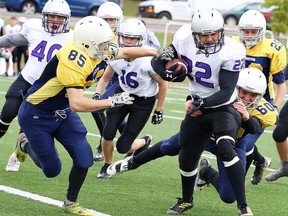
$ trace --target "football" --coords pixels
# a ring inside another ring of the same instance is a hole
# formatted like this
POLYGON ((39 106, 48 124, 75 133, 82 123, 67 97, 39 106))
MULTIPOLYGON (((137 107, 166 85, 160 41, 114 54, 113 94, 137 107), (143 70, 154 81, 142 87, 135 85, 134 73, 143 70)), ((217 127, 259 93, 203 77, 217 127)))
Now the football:
POLYGON ((173 70, 176 72, 180 70, 180 69, 184 69, 183 73, 184 72, 187 73, 188 71, 187 67, 187 63, 183 60, 178 58, 174 58, 176 59, 173 59, 170 61, 166 63, 165 68, 167 70, 171 67, 177 63, 178 63, 178 66, 173 70))

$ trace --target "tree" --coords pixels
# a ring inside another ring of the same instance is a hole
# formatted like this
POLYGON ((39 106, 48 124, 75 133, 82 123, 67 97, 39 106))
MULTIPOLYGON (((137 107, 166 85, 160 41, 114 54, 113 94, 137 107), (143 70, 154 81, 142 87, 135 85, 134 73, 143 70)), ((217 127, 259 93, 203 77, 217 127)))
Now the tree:
POLYGON ((279 33, 286 34, 288 33, 288 12, 287 14, 288 8, 288 0, 265 0, 265 2, 263 5, 263 6, 268 8, 272 6, 276 6, 276 7, 273 11, 272 22, 268 24, 272 31, 277 35, 281 34, 279 33))

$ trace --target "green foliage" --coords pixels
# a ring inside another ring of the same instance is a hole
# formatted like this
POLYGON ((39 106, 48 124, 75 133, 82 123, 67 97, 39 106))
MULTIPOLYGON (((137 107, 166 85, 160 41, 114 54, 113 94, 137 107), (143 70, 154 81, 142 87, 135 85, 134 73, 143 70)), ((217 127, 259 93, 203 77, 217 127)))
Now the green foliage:
POLYGON ((274 6, 278 6, 273 11, 272 21, 274 21, 268 25, 276 35, 279 35, 279 33, 287 34, 288 32, 288 12, 287 14, 288 8, 288 0, 265 0, 264 6, 268 8, 274 5, 274 6))
POLYGON ((129 16, 133 17, 137 16, 138 10, 138 5, 140 1, 130 0, 124 0, 123 3, 123 12, 124 16, 129 16))

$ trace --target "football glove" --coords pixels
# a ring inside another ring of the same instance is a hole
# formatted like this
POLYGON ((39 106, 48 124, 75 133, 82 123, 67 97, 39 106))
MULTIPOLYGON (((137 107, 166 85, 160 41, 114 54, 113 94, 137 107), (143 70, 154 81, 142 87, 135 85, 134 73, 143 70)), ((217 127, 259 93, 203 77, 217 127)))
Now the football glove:
POLYGON ((196 94, 192 94, 192 95, 187 96, 187 100, 192 100, 192 104, 193 106, 191 112, 189 113, 190 115, 197 111, 197 110, 201 110, 199 109, 203 108, 203 104, 204 104, 203 100, 197 95, 196 94))
POLYGON ((184 81, 184 80, 186 77, 186 73, 184 69, 185 68, 182 68, 177 71, 176 68, 178 67, 178 63, 175 64, 166 70, 162 72, 162 76, 161 76, 164 80, 174 82, 180 82, 184 81))
POLYGON ((98 93, 94 93, 94 95, 92 97, 93 100, 100 100, 100 96, 102 96, 98 93))
POLYGON ((163 48, 159 48, 157 51, 156 59, 157 58, 162 60, 171 61, 174 57, 174 53, 172 48, 170 47, 165 47, 163 48))
POLYGON ((163 110, 159 111, 156 111, 155 109, 153 116, 152 114, 152 118, 151 123, 154 124, 160 124, 163 120, 163 110))
POLYGON ((132 97, 126 92, 121 92, 123 93, 118 93, 110 97, 107 98, 111 101, 111 107, 116 107, 124 105, 129 105, 133 104, 134 97, 132 97))

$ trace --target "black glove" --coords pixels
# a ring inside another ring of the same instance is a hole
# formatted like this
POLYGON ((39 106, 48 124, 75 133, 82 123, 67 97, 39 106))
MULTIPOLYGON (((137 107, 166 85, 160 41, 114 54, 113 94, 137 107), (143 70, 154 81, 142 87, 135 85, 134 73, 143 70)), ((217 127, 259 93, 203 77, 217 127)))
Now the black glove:
POLYGON ((111 107, 115 107, 125 105, 129 105, 133 104, 134 97, 132 97, 126 92, 121 92, 123 93, 118 93, 108 98, 111 102, 111 107))
POLYGON ((176 64, 172 66, 166 70, 162 72, 161 78, 167 81, 176 82, 180 82, 184 81, 184 80, 186 77, 186 72, 183 67, 177 71, 176 68, 178 67, 178 63, 176 63, 176 64))
POLYGON ((156 58, 163 60, 170 61, 174 58, 174 55, 173 48, 169 47, 164 48, 166 47, 162 48, 160 48, 157 50, 157 54, 156 58))
POLYGON ((94 93, 94 95, 92 97, 93 100, 100 100, 100 96, 102 96, 98 93, 94 93))
POLYGON ((157 111, 155 110, 153 115, 152 118, 151 123, 154 124, 160 124, 163 120, 163 110, 159 111, 157 111))
POLYGON ((188 100, 192 100, 192 104, 193 106, 191 112, 189 113, 190 115, 197 111, 198 110, 202 109, 203 108, 203 104, 204 104, 202 99, 197 95, 196 94, 192 94, 192 95, 187 96, 186 102, 188 100))

